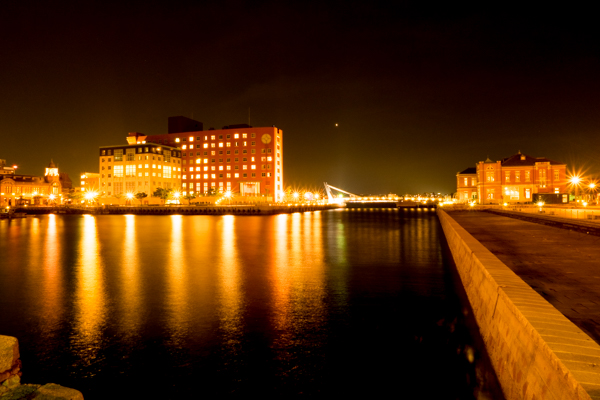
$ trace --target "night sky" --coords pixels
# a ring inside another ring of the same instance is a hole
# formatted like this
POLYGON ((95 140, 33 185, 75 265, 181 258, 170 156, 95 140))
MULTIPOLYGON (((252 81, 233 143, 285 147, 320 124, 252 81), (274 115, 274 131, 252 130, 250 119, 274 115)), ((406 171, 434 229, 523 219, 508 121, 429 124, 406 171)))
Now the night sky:
POLYGON ((19 173, 40 175, 51 159, 76 182, 80 171, 98 172, 97 147, 124 143, 128 132, 167 133, 167 117, 181 115, 203 121, 205 129, 250 122, 253 126, 277 126, 284 131, 284 175, 286 185, 317 188, 323 181, 356 193, 381 193, 454 192, 456 173, 488 157, 496 160, 520 152, 566 162, 572 168, 600 176, 600 112, 600 50, 597 14, 590 9, 551 8, 547 2, 538 8, 511 8, 501 3, 480 8, 428 2, 309 2, 253 2, 231 1, 203 2, 126 2, 113 6, 104 1, 40 2, 4 0, 0 4, 0 158, 19 166, 19 173))

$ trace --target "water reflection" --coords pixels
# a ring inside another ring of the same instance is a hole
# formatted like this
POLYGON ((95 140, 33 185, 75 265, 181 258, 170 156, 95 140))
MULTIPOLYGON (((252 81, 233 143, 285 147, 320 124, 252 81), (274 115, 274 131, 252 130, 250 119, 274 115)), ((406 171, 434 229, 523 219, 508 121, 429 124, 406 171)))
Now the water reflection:
POLYGON ((219 310, 220 326, 225 336, 225 345, 232 346, 239 344, 242 331, 242 319, 241 315, 242 303, 242 293, 240 273, 240 266, 238 261, 237 248, 235 229, 235 217, 231 215, 226 215, 221 218, 221 224, 220 228, 221 232, 220 245, 220 261, 218 265, 219 310))
POLYGON ((138 332, 140 323, 140 319, 143 314, 143 309, 140 289, 141 283, 140 270, 140 265, 137 242, 136 227, 136 216, 132 215, 125 215, 125 232, 120 272, 121 276, 120 282, 121 286, 121 298, 118 305, 122 310, 121 327, 121 332, 129 336, 135 336, 138 332))
POLYGON ((169 248, 166 265, 167 279, 167 300, 169 316, 168 321, 170 331, 171 339, 178 348, 182 346, 182 340, 187 333, 188 319, 188 311, 187 276, 186 277, 187 265, 186 258, 184 254, 184 244, 182 240, 183 230, 182 223, 184 218, 180 215, 173 215, 169 217, 171 224, 169 248))
POLYGON ((102 328, 106 317, 106 301, 101 260, 99 252, 99 243, 97 233, 96 220, 95 216, 85 215, 82 220, 82 229, 79 250, 79 258, 76 269, 75 308, 75 332, 73 336, 75 346, 78 350, 79 356, 84 364, 91 364, 101 351, 102 328))
POLYGON ((277 334, 273 340, 273 347, 278 350, 278 360, 283 363, 280 374, 290 374, 293 369, 295 375, 306 372, 294 362, 294 350, 315 339, 305 335, 309 332, 316 332, 326 323, 327 317, 324 304, 325 282, 321 221, 320 217, 313 214, 304 214, 296 213, 291 215, 278 215, 275 222, 274 245, 271 269, 273 298, 271 303, 274 329, 277 334))
MULTIPOLYGON (((43 292, 41 309, 43 310, 44 319, 42 323, 45 331, 49 333, 54 332, 57 327, 60 323, 63 317, 62 296, 64 290, 61 277, 62 271, 61 264, 61 252, 62 248, 59 240, 57 228, 57 218, 55 214, 48 215, 47 228, 43 237, 45 237, 43 251, 44 257, 42 257, 43 263, 42 271, 44 276, 41 280, 41 287, 43 292)), ((36 224, 32 234, 37 236, 37 229, 38 225, 36 224)), ((34 243, 39 243, 40 237, 38 236, 34 243)), ((39 256, 34 251, 33 256, 39 256)), ((35 248, 41 248, 37 244, 35 248)))

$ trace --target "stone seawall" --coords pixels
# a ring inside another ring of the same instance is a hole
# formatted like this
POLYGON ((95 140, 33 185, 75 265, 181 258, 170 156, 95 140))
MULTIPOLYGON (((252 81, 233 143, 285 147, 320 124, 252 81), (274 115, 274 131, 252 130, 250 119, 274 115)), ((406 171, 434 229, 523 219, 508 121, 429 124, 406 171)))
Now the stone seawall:
POLYGON ((438 215, 460 276, 471 305, 483 339, 504 393, 507 399, 563 399, 567 400, 600 399, 600 346, 536 292, 456 222, 445 212, 438 208, 438 215))
POLYGON ((87 207, 68 206, 52 207, 22 207, 17 210, 29 214, 104 214, 111 215, 115 214, 120 215, 126 214, 145 215, 256 215, 269 215, 300 212, 321 211, 334 209, 340 207, 336 205, 278 205, 274 206, 264 205, 221 205, 217 206, 109 206, 87 207))
POLYGON ((38 399, 49 400, 83 400, 83 395, 79 391, 51 383, 43 385, 35 384, 21 384, 20 379, 22 375, 19 347, 17 338, 9 336, 0 335, 0 400, 38 399))

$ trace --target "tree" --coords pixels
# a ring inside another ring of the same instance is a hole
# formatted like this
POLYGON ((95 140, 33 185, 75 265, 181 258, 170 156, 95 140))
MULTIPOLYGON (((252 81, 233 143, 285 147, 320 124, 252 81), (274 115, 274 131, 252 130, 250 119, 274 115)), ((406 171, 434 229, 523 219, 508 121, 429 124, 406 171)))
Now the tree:
POLYGON ((78 202, 83 199, 83 194, 82 192, 78 192, 72 191, 74 192, 70 192, 67 194, 67 198, 71 200, 72 203, 78 202))
POLYGON ((208 190, 207 195, 210 196, 215 196, 217 195, 217 191, 215 187, 212 187, 208 190))
POLYGON ((192 204, 191 203, 191 200, 196 198, 198 196, 194 193, 190 192, 184 196, 184 199, 188 200, 188 205, 192 204))
POLYGON ((165 204, 167 199, 169 198, 170 194, 172 191, 172 189, 167 189, 159 187, 154 191, 155 192, 151 195, 154 197, 157 197, 163 200, 163 204, 165 204))
POLYGON ((141 205, 144 198, 148 197, 148 195, 144 192, 137 192, 134 196, 136 199, 140 201, 140 205, 141 205))

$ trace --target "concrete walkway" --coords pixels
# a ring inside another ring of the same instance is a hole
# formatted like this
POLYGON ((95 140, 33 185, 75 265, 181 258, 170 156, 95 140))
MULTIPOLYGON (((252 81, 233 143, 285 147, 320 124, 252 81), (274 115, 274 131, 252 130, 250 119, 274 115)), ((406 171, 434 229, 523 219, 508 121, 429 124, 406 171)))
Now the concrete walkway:
POLYGON ((516 219, 480 211, 448 211, 449 215, 528 284, 600 345, 600 237, 516 219))

